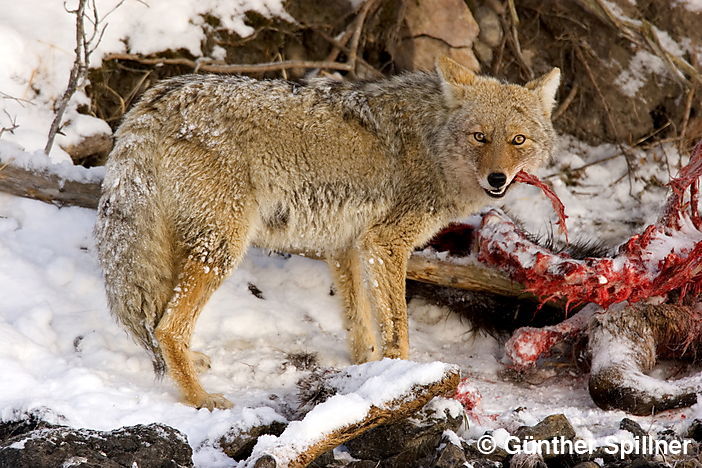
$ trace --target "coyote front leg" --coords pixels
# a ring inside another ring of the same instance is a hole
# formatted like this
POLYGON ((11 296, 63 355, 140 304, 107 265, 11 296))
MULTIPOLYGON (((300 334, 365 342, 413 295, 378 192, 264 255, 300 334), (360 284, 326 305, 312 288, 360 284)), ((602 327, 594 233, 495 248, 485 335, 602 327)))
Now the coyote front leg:
POLYGON ((354 363, 363 363, 379 358, 380 350, 377 342, 375 329, 373 323, 369 301, 364 287, 363 272, 360 262, 360 253, 357 248, 353 247, 345 251, 331 256, 327 260, 333 275, 337 291, 341 297, 343 303, 345 319, 345 325, 348 335, 348 341, 354 363))
POLYGON ((366 286, 372 307, 378 321, 383 344, 383 357, 407 359, 409 354, 408 320, 405 287, 407 262, 412 249, 412 244, 404 235, 398 235, 396 228, 374 229, 365 236, 361 255, 361 262, 364 266, 366 286))

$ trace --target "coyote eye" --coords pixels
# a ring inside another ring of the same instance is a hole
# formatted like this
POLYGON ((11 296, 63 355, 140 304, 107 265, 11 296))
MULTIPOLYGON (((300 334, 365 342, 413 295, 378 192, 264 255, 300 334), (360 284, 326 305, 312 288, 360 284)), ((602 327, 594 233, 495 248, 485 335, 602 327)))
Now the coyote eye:
POLYGON ((479 142, 482 143, 486 143, 487 141, 484 133, 480 132, 474 132, 473 135, 474 139, 479 142))
POLYGON ((516 145, 520 145, 524 143, 526 139, 525 135, 519 134, 515 136, 514 136, 511 142, 512 144, 516 145))

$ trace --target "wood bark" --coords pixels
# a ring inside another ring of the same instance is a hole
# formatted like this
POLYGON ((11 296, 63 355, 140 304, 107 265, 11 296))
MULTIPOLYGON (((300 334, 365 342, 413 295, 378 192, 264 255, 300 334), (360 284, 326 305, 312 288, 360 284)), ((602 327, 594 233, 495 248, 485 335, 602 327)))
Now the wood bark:
POLYGON ((100 195, 100 182, 80 182, 64 178, 48 170, 31 170, 9 164, 2 165, 0 160, 0 191, 24 197, 31 198, 59 206, 78 206, 95 209, 100 195))
POLYGON ((434 257, 424 255, 419 252, 414 252, 410 258, 408 263, 407 278, 422 282, 476 291, 483 291, 506 296, 517 296, 524 293, 524 287, 519 283, 512 281, 503 271, 476 263, 460 263, 451 261, 450 257, 444 260, 434 257))

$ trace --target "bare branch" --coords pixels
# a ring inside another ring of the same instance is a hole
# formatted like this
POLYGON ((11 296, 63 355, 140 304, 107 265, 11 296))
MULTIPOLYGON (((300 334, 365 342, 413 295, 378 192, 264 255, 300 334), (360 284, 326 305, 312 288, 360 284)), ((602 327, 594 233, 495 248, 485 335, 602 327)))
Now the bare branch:
POLYGON ((695 81, 702 85, 702 76, 693 64, 680 57, 672 54, 663 47, 654 26, 647 21, 635 22, 627 18, 620 18, 612 12, 607 2, 600 0, 576 0, 579 5, 616 29, 622 37, 636 44, 645 46, 665 63, 671 72, 672 76, 680 81, 689 88, 689 81, 695 81))
POLYGON ((187 66, 195 70, 204 71, 214 73, 247 73, 277 71, 294 68, 322 68, 347 71, 351 70, 350 64, 331 61, 317 61, 291 60, 276 62, 269 62, 254 64, 225 64, 220 61, 208 60, 204 59, 195 61, 184 58, 147 58, 136 54, 116 53, 104 55, 103 60, 127 60, 150 65, 180 65, 187 66))
MULTIPOLYGON (((96 39, 92 45, 86 52, 86 57, 90 58, 89 57, 97 48, 102 40, 103 37, 108 25, 106 23, 101 29, 99 34, 96 39)), ((88 64, 90 60, 86 60, 86 64, 88 64)), ((90 43, 89 44, 93 43, 92 42, 92 38, 90 43)))
POLYGON ((572 88, 566 97, 556 110, 553 113, 553 121, 558 120, 566 111, 572 103, 579 89, 578 84, 573 84, 572 88))
MULTIPOLYGON (((116 5, 103 16, 102 20, 104 21, 116 10, 124 4, 126 0, 120 0, 116 5)), ((135 0, 147 7, 150 6, 141 0, 135 0)))
POLYGON ((73 12, 76 16, 76 38, 75 59, 69 77, 67 89, 59 100, 55 115, 49 130, 47 143, 44 149, 45 154, 49 154, 53 145, 55 137, 59 130, 62 118, 65 112, 68 103, 77 89, 79 80, 85 75, 84 53, 86 41, 84 29, 84 21, 86 0, 79 0, 78 8, 73 12))
MULTIPOLYGON (((320 30, 316 31, 320 36, 335 47, 335 49, 343 51, 345 53, 350 54, 350 49, 343 44, 339 41, 320 30)), ((366 69, 373 75, 377 77, 382 77, 383 75, 381 72, 361 57, 357 57, 357 63, 362 66, 366 69)))
POLYGON ((67 3, 68 3, 67 0, 64 0, 63 5, 65 11, 70 14, 76 14, 78 10, 79 9, 72 10, 68 8, 67 3))
POLYGON ((15 97, 1 91, 0 92, 0 98, 12 100, 18 102, 23 108, 25 104, 35 104, 31 101, 26 99, 20 98, 15 97))
POLYGON ((77 90, 86 81, 91 55, 100 43, 108 25, 103 23, 106 18, 126 1, 120 0, 104 17, 100 17, 95 0, 83 0, 79 0, 78 7, 74 10, 69 10, 64 0, 64 10, 76 16, 76 48, 74 49, 75 57, 66 90, 56 104, 56 113, 49 130, 47 141, 44 151, 48 156, 50 152, 56 135, 61 127, 61 121, 70 100, 77 90), (85 22, 86 18, 93 28, 89 38, 85 30, 85 22), (85 12, 89 1, 90 1, 90 16, 85 12))
POLYGON ((13 134, 15 129, 17 129, 19 126, 16 121, 16 116, 11 116, 7 110, 4 110, 5 115, 7 116, 10 123, 10 127, 0 127, 0 139, 5 131, 6 132, 13 134))
POLYGON ((362 5, 356 18, 353 34, 351 38, 351 42, 349 46, 350 51, 347 63, 349 66, 349 71, 355 76, 356 65, 361 34, 362 32, 366 17, 372 8, 376 6, 378 0, 365 0, 364 4, 362 5))

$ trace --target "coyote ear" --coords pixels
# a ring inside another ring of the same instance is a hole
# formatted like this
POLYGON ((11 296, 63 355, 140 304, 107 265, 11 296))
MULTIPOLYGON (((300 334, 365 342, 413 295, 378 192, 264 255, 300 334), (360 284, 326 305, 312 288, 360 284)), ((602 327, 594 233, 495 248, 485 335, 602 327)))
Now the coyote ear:
POLYGON ((464 85, 471 85, 475 79, 475 74, 470 70, 457 62, 446 56, 442 56, 437 59, 436 66, 437 71, 442 80, 448 83, 459 86, 464 85))
POLYGON ((471 70, 446 56, 440 56, 436 62, 436 70, 440 78, 443 92, 447 102, 451 106, 455 101, 456 93, 460 87, 473 85, 476 76, 471 70))
POLYGON ((535 91, 540 96, 543 107, 547 115, 550 115, 556 102, 555 97, 559 86, 561 73, 559 68, 554 67, 551 71, 540 77, 529 82, 525 86, 526 88, 535 91))

